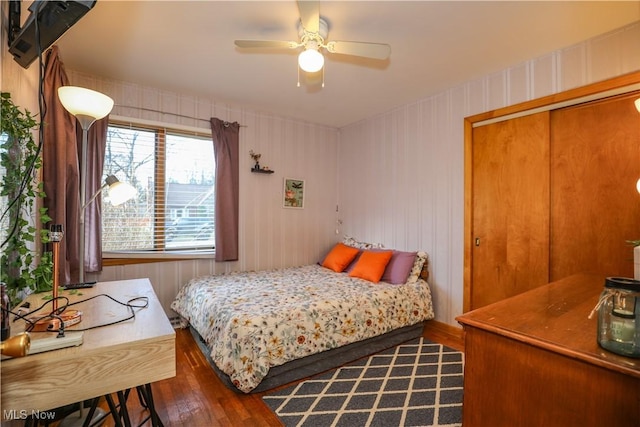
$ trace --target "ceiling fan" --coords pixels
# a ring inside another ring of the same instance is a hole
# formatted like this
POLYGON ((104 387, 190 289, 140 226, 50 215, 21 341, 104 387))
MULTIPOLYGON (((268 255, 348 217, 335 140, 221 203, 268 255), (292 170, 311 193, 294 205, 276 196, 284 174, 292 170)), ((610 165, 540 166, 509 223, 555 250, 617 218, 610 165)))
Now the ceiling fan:
POLYGON ((300 17, 299 30, 300 41, 250 40, 235 40, 235 45, 241 48, 284 48, 295 49, 304 47, 298 58, 298 64, 302 70, 311 73, 320 71, 324 65, 324 57, 321 52, 323 48, 330 53, 350 55, 381 60, 387 59, 392 51, 389 44, 347 41, 327 41, 328 23, 319 15, 319 1, 297 0, 300 17))

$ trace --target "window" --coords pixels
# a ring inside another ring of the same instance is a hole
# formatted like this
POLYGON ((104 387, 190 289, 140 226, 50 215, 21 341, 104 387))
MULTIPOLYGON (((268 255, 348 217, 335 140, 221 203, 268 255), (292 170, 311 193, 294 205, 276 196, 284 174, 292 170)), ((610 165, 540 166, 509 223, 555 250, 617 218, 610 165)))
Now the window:
POLYGON ((137 190, 137 197, 121 206, 112 206, 108 201, 108 191, 103 192, 102 239, 102 252, 152 251, 159 252, 181 250, 213 250, 215 241, 214 206, 215 184, 215 163, 211 136, 157 128, 109 123, 105 153, 104 176, 115 175, 119 180, 133 185, 137 190))

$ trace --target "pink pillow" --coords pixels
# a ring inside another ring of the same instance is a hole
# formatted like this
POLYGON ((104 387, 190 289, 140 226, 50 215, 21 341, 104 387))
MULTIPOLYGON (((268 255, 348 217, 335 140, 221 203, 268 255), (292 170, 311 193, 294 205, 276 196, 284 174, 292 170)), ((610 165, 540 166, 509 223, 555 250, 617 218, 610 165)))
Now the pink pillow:
POLYGON ((381 281, 393 284, 402 284, 406 283, 415 261, 417 252, 410 252, 396 251, 394 250, 390 260, 381 279, 381 281))

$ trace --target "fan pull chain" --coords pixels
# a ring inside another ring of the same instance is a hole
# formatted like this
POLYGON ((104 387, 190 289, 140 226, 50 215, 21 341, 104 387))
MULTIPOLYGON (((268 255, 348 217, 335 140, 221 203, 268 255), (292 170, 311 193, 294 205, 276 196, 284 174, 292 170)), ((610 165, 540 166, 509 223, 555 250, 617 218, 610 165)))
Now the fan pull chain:
POLYGON ((325 67, 323 67, 322 70, 322 88, 324 88, 325 84, 324 80, 325 78, 325 67))
POLYGON ((297 87, 300 87, 300 68, 298 64, 297 69, 297 87))

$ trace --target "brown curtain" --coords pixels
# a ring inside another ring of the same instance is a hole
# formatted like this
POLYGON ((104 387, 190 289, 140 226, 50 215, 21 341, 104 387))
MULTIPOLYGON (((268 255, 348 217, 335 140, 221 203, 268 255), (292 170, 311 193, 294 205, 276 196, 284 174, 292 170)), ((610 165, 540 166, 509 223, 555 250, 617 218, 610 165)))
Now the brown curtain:
MULTIPOLYGON (((102 178, 104 162, 108 124, 108 116, 93 123, 88 132, 87 147, 87 173, 85 199, 87 203, 100 189, 104 182, 102 178)), ((101 197, 97 196, 85 209, 85 255, 84 260, 86 272, 98 272, 102 270, 102 251, 101 247, 102 237, 102 204, 101 197)), ((81 159, 82 133, 79 123, 76 127, 76 138, 78 150, 78 158, 81 159)))
MULTIPOLYGON (((53 46, 47 53, 45 60, 45 69, 43 81, 43 91, 46 108, 44 116, 43 167, 43 182, 46 195, 44 203, 53 224, 63 224, 64 236, 60 245, 60 257, 59 261, 60 283, 67 283, 78 278, 79 250, 79 168, 82 132, 74 117, 64 109, 57 95, 58 87, 70 84, 63 63, 60 59, 57 46, 53 46)), ((87 201, 100 186, 108 120, 106 118, 93 124, 88 135, 89 156, 87 160, 88 177, 87 182, 87 201)), ((86 210, 85 265, 88 271, 97 271, 101 270, 100 202, 98 197, 86 210)))
POLYGON ((58 99, 57 88, 69 84, 63 62, 59 59, 57 46, 53 46, 46 54, 43 87, 44 101, 46 105, 46 111, 44 115, 43 168, 43 182, 46 195, 44 203, 53 224, 63 224, 64 236, 60 244, 60 257, 59 261, 60 283, 67 283, 71 280, 70 266, 75 265, 77 271, 78 257, 79 200, 78 193, 79 184, 78 163, 78 156, 75 141, 75 124, 58 99))
POLYGON ((239 200, 239 126, 238 122, 230 123, 214 118, 210 118, 216 165, 215 219, 215 261, 233 261, 238 260, 239 200))

